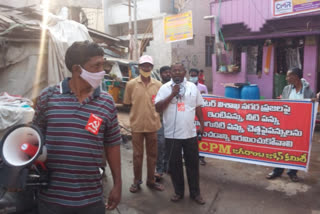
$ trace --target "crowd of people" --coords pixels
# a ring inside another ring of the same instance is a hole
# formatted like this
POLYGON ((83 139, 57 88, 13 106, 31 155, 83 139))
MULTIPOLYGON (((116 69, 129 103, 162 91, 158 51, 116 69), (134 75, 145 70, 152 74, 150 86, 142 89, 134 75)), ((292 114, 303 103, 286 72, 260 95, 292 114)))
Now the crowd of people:
MULTIPOLYGON (((40 128, 44 136, 48 154, 46 163, 50 173, 49 187, 40 191, 38 209, 39 214, 55 213, 104 214, 106 209, 112 210, 116 208, 121 198, 122 185, 120 151, 121 138, 117 115, 117 111, 111 95, 100 90, 100 85, 105 73, 103 69, 104 61, 104 51, 96 44, 88 41, 76 42, 69 47, 65 56, 65 63, 71 74, 71 78, 66 78, 59 84, 45 88, 37 99, 33 124, 40 128), (106 204, 103 198, 103 189, 100 170, 104 154, 113 175, 113 187, 110 191, 106 204)), ((151 56, 145 55, 139 59, 139 76, 129 81, 126 86, 123 103, 130 108, 130 124, 132 132, 133 160, 133 180, 129 192, 138 193, 143 182, 142 175, 144 148, 146 148, 147 171, 146 186, 157 191, 162 191, 166 188, 160 181, 165 172, 170 175, 174 190, 171 201, 177 202, 183 199, 185 194, 183 165, 185 165, 190 196, 196 203, 202 205, 206 203, 201 195, 199 181, 199 164, 205 164, 204 157, 199 157, 198 138, 203 133, 204 123, 202 112, 203 99, 201 94, 207 94, 208 90, 204 83, 203 71, 196 69, 189 70, 189 82, 186 78, 187 72, 182 63, 160 67, 161 82, 150 77, 154 64, 151 56), (194 121, 196 116, 200 124, 197 130, 194 121)), ((287 76, 288 86, 284 88, 282 96, 285 99, 295 99, 314 98, 315 94, 311 90, 308 83, 302 79, 302 72, 299 68, 289 69, 287 76)), ((266 177, 270 179, 279 178, 285 169, 276 168, 266 177)), ((288 174, 292 181, 298 181, 297 171, 289 170, 288 174)))
MULTIPOLYGON (((65 56, 65 63, 72 76, 57 84, 44 89, 37 98, 35 106, 35 114, 32 123, 40 129, 44 137, 47 150, 47 158, 46 165, 50 173, 49 184, 47 188, 41 190, 38 196, 38 214, 51 214, 72 213, 87 214, 91 213, 104 214, 106 209, 110 210, 115 209, 120 201, 122 188, 120 146, 122 142, 115 104, 110 94, 99 89, 105 74, 103 49, 91 41, 74 42, 68 49, 65 56), (101 169, 106 159, 111 170, 114 184, 108 195, 108 200, 104 202, 101 169)), ((144 55, 139 59, 139 76, 127 82, 123 103, 130 107, 130 124, 132 132, 133 158, 133 182, 129 190, 133 193, 139 192, 142 181, 142 167, 144 148, 146 148, 147 162, 147 176, 146 183, 147 187, 159 191, 164 191, 164 186, 159 182, 164 173, 170 174, 174 188, 174 194, 171 199, 175 203, 184 197, 183 157, 185 161, 191 198, 199 204, 205 203, 200 193, 199 182, 199 160, 197 134, 203 132, 203 120, 201 108, 203 102, 201 93, 207 93, 207 88, 200 82, 204 79, 200 72, 194 68, 190 73, 191 82, 186 80, 186 71, 181 63, 170 66, 165 66, 160 69, 162 82, 152 78, 153 60, 151 56, 144 55), (201 123, 198 131, 194 124, 195 114, 201 123)))

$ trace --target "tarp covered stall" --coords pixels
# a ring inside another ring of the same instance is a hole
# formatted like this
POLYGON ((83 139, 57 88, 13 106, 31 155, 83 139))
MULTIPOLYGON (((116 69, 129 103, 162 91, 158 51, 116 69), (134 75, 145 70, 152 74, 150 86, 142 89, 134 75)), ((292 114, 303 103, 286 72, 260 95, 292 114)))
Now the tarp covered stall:
POLYGON ((42 20, 42 10, 32 7, 20 8, 16 8, 0 5, 0 92, 8 92, 9 94, 20 95, 32 99, 36 98, 41 90, 49 85, 56 84, 66 77, 71 76, 71 74, 66 67, 64 61, 66 49, 74 42, 87 40, 93 41, 91 34, 98 38, 99 43, 106 41, 105 46, 120 54, 125 52, 125 48, 121 44, 121 40, 112 37, 106 34, 90 29, 90 34, 86 26, 74 21, 65 19, 49 13, 47 25, 43 26, 41 22, 42 20), (43 49, 40 50, 41 36, 42 31, 46 33, 43 49), (119 46, 112 44, 119 43, 119 46))

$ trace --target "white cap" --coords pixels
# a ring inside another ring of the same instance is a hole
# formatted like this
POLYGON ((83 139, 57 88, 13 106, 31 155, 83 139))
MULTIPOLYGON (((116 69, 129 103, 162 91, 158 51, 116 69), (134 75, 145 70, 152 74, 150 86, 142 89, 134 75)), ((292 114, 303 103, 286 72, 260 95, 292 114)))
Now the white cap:
POLYGON ((144 56, 141 56, 139 60, 139 64, 148 63, 154 65, 153 62, 153 60, 151 56, 147 55, 142 55, 144 56))

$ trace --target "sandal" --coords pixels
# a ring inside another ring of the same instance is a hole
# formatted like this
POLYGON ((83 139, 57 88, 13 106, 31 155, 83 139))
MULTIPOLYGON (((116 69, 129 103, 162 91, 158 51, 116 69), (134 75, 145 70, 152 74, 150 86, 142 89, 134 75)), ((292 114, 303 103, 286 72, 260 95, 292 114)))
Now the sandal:
POLYGON ((199 195, 195 197, 191 197, 191 199, 195 201, 197 203, 201 205, 204 205, 206 203, 200 195, 199 195))
POLYGON ((266 177, 266 179, 270 179, 268 180, 274 179, 281 176, 281 174, 278 174, 274 172, 269 173, 266 177))
POLYGON ((183 200, 183 196, 176 194, 172 196, 170 200, 173 202, 177 202, 181 200, 182 198, 183 200))
POLYGON ((130 190, 131 193, 135 193, 139 191, 141 188, 140 189, 140 184, 132 184, 129 190, 130 190))
POLYGON ((157 182, 152 183, 148 183, 148 181, 146 185, 150 188, 158 191, 163 191, 164 190, 164 186, 161 184, 157 182))
POLYGON ((162 174, 158 173, 156 173, 154 174, 155 180, 156 182, 160 182, 162 177, 162 174))
POLYGON ((295 174, 288 174, 292 182, 298 182, 299 180, 298 176, 295 174))

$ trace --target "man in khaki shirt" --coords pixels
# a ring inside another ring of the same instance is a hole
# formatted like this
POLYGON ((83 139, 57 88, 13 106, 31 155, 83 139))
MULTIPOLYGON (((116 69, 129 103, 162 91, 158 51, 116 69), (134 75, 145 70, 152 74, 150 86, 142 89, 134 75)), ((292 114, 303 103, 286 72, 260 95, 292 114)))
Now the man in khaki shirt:
POLYGON ((129 81, 126 86, 123 104, 127 105, 131 105, 130 118, 132 133, 133 157, 134 181, 130 188, 131 193, 135 193, 140 189, 140 185, 142 182, 142 168, 144 148, 144 139, 146 142, 147 166, 147 186, 153 189, 161 191, 164 189, 163 185, 155 182, 154 174, 157 158, 157 131, 161 126, 159 114, 156 112, 154 102, 157 93, 162 84, 161 82, 150 77, 153 66, 153 61, 151 56, 145 55, 139 59, 139 69, 140 75, 136 78, 129 81))

